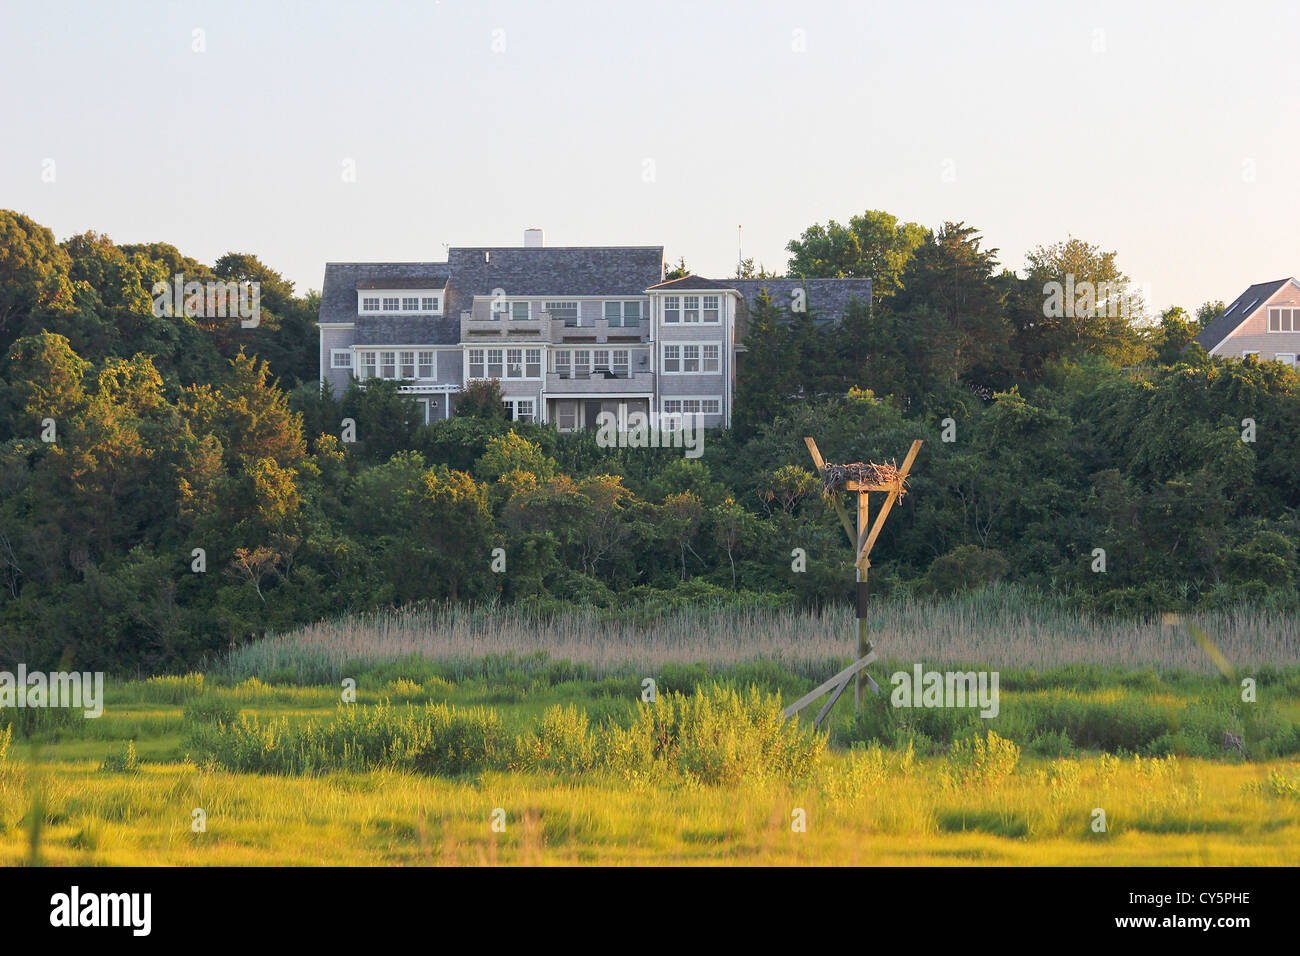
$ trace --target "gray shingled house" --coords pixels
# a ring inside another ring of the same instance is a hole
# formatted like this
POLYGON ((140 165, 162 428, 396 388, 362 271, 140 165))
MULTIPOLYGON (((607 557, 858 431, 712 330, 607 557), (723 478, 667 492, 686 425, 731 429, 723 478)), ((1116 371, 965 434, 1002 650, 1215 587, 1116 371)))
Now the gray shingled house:
POLYGON ((1219 316, 1210 322, 1194 339, 1214 356, 1243 358, 1252 354, 1262 361, 1281 361, 1295 367, 1300 350, 1300 281, 1292 277, 1250 286, 1219 316))
POLYGON ((545 247, 539 230, 527 230, 523 247, 450 248, 446 262, 326 264, 320 315, 320 379, 340 394, 352 380, 393 379, 420 405, 425 422, 450 417, 463 384, 474 379, 497 379, 513 420, 549 422, 566 431, 594 427, 602 410, 624 417, 633 411, 694 415, 706 427, 731 424, 738 356, 751 305, 763 290, 784 307, 811 309, 821 321, 837 321, 853 300, 870 301, 870 280, 827 279, 715 280, 692 276, 664 282, 663 248, 658 246, 545 247))

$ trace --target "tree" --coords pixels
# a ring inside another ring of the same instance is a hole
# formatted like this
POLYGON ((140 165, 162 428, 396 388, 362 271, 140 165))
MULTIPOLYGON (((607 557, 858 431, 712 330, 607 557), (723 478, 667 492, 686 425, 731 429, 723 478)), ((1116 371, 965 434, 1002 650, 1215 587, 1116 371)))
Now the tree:
POLYGON ((679 257, 678 265, 666 270, 664 277, 664 281, 668 281, 688 277, 691 273, 683 257, 679 257))
POLYGON ((788 274, 811 278, 868 278, 872 280, 873 299, 878 302, 895 294, 902 287, 902 276, 913 255, 926 238, 927 230, 915 223, 903 223, 884 211, 870 210, 851 218, 846 227, 831 219, 825 226, 815 224, 804 231, 799 239, 791 240, 786 247, 791 254, 788 266, 788 274))
POLYGON ((465 385, 456 402, 454 414, 458 417, 504 421, 508 419, 508 412, 504 403, 504 397, 499 380, 493 379, 472 380, 465 385))
POLYGON ((1152 339, 1156 361, 1163 365, 1169 365, 1179 361, 1186 346, 1191 343, 1198 331, 1197 325, 1181 307, 1173 306, 1162 313, 1160 324, 1153 334, 1152 339))

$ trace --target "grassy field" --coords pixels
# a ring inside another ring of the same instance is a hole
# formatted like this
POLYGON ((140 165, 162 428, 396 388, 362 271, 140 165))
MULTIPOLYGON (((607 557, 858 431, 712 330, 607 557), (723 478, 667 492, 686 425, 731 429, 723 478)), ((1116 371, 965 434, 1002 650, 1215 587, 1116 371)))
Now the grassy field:
POLYGON ((751 614, 752 630, 732 630, 735 612, 677 617, 620 631, 583 617, 540 625, 505 615, 413 613, 405 617, 316 628, 238 650, 203 674, 109 683, 104 716, 93 721, 61 712, 28 712, 17 726, 0 729, 0 864, 91 865, 181 864, 906 864, 1293 865, 1300 856, 1300 676, 1293 622, 1240 616, 1202 622, 1239 671, 1231 681, 1182 652, 1165 664, 1150 658, 1180 638, 1169 629, 1073 623, 1073 648, 1049 647, 1051 624, 1020 616, 1020 631, 973 602, 941 613, 914 606, 884 609, 899 622, 928 612, 951 648, 931 633, 872 669, 883 684, 893 671, 967 660, 1000 668, 1000 713, 988 721, 959 708, 901 709, 872 696, 855 718, 851 695, 840 701, 825 734, 779 718, 779 708, 844 661, 839 619, 751 614), (799 652, 764 660, 754 647, 802 630, 820 620, 799 652), (1238 678, 1256 678, 1256 700, 1243 702, 1238 678), (340 702, 342 679, 356 680, 356 703, 340 702), (656 702, 641 700, 644 677, 657 681, 656 702), (1245 753, 1223 747, 1224 733, 1241 735, 1245 753))

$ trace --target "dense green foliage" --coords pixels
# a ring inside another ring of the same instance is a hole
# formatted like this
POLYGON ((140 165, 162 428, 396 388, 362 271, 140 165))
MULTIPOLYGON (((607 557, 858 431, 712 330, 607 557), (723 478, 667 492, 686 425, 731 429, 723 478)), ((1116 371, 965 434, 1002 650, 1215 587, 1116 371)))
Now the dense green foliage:
POLYGON ((926 439, 907 494, 873 552, 872 588, 939 596, 1005 579, 1065 596, 1082 610, 1131 614, 1248 601, 1296 605, 1300 443, 1300 379, 1283 365, 1212 361, 1195 345, 1183 352, 1192 320, 1172 310, 1158 327, 1120 320, 1053 322, 1043 318, 1042 279, 1066 268, 1100 282, 1120 278, 1113 257, 1075 240, 1031 253, 1027 280, 1002 270, 971 227, 949 223, 934 234, 874 213, 855 222, 849 263, 815 234, 801 241, 794 266, 882 279, 878 303, 860 303, 836 326, 764 303, 755 312, 740 380, 736 430, 708 433, 701 459, 684 459, 680 450, 599 448, 593 437, 494 418, 495 401, 477 401, 475 413, 425 427, 393 382, 324 395, 316 389, 315 296, 295 297, 291 285, 251 256, 229 254, 208 269, 163 244, 119 247, 93 232, 61 242, 24 216, 0 214, 0 666, 19 661, 115 670, 175 668, 265 634, 329 616, 424 600, 523 602, 542 613, 573 603, 618 608, 656 595, 702 603, 761 600, 809 607, 849 599, 849 548, 808 462, 803 436, 816 436, 828 461, 898 459, 914 438, 926 439), (154 316, 148 289, 174 274, 262 283, 261 325, 154 316), (345 440, 344 419, 356 422, 355 442, 345 440))

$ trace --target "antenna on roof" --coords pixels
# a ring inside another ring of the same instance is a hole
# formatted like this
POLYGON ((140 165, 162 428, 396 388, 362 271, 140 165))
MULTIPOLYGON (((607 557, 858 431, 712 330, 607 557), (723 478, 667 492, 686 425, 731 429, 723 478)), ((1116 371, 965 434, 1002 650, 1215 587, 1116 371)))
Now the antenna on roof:
POLYGON ((740 278, 743 271, 743 224, 738 225, 738 255, 737 278, 740 278))

